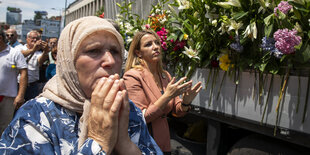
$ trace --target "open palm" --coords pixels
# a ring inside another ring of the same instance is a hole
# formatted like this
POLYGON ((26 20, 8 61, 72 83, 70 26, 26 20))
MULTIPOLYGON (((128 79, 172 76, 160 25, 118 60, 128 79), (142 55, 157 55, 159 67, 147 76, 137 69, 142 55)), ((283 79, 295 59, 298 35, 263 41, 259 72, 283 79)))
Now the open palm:
POLYGON ((201 82, 198 82, 197 84, 190 89, 186 91, 183 95, 183 103, 188 104, 190 104, 199 92, 201 90, 202 86, 201 87, 201 82))

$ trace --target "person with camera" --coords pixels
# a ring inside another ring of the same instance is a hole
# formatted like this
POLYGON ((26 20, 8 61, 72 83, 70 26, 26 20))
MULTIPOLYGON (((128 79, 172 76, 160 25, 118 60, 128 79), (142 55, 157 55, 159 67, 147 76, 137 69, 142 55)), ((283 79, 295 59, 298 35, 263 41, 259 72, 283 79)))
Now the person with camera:
POLYGON ((35 97, 40 93, 39 78, 40 77, 39 68, 48 57, 48 54, 49 50, 47 42, 41 40, 41 37, 39 33, 35 30, 31 30, 31 31, 27 33, 26 43, 23 47, 21 51, 25 58, 28 65, 28 84, 25 95, 25 101, 27 101, 35 97))

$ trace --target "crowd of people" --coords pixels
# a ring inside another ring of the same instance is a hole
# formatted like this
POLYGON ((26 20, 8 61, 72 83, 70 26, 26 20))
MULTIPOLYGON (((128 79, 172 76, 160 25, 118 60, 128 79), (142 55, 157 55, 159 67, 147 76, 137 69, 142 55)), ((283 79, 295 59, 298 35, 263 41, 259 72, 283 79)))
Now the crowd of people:
POLYGON ((25 46, 18 42, 16 30, 12 29, 1 31, 0 40, 0 118, 7 118, 0 121, 0 154, 40 154, 44 151, 49 154, 171 154, 169 128, 167 118, 168 113, 178 117, 184 116, 190 109, 190 104, 201 89, 201 81, 194 85, 192 81, 184 77, 178 80, 170 75, 163 67, 160 39, 153 30, 144 30, 136 33, 130 46, 126 63, 124 77, 121 76, 124 59, 124 42, 119 32, 119 27, 113 21, 92 16, 81 18, 70 23, 63 29, 59 38, 50 38, 46 41, 42 41, 40 32, 33 30, 28 32, 25 46), (43 65, 47 66, 44 77, 39 73, 43 65))

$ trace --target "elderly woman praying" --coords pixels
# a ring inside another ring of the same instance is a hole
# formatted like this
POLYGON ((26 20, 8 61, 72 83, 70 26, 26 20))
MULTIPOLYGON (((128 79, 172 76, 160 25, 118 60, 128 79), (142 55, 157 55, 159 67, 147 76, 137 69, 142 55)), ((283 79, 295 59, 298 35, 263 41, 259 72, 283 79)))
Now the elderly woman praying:
POLYGON ((74 21, 68 24, 62 32, 59 39, 57 61, 56 74, 46 85, 43 90, 42 94, 24 104, 17 112, 14 118, 3 134, 0 141, 0 154, 109 154, 113 153, 118 154, 162 154, 162 152, 149 134, 141 111, 128 98, 123 79, 119 77, 122 61, 122 55, 124 51, 123 39, 109 21, 98 17, 88 16, 74 21))

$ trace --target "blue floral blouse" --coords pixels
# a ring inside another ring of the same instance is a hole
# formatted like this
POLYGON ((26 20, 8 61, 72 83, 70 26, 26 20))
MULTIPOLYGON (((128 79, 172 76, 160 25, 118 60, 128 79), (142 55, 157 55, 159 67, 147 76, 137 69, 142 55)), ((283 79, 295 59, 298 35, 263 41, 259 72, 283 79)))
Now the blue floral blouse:
MULTIPOLYGON (((3 133, 0 142, 0 154, 66 154, 64 155, 73 154, 105 154, 105 153, 97 142, 90 138, 87 139, 78 151, 78 134, 79 130, 78 128, 80 116, 73 112, 57 104, 50 100, 42 97, 29 101, 20 108, 10 124, 3 133)), ((160 149, 148 132, 142 112, 130 100, 130 117, 128 131, 130 138, 139 148, 142 152, 142 154, 162 154, 160 149)))

